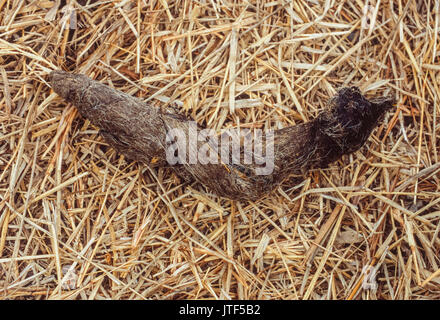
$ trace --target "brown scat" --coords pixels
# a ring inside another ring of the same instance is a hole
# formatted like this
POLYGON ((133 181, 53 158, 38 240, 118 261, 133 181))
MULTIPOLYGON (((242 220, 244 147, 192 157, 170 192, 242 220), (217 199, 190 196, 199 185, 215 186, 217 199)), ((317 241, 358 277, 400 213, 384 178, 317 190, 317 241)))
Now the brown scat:
POLYGON ((155 161, 156 165, 166 165, 165 154, 162 145, 166 135, 160 110, 155 107, 147 105, 141 100, 109 87, 80 74, 74 74, 62 71, 52 71, 49 77, 50 82, 54 91, 66 100, 76 106, 82 116, 88 119, 95 125, 99 127, 106 142, 130 159, 144 161, 149 164, 153 159, 162 159, 162 161, 155 161))
MULTIPOLYGON (((255 175, 257 165, 227 164, 187 164, 172 166, 175 172, 186 179, 191 177, 206 186, 217 194, 233 199, 258 199, 265 193, 273 189, 287 177, 300 176, 310 169, 326 167, 343 155, 356 151, 363 145, 385 112, 392 107, 394 101, 390 98, 379 98, 368 101, 356 87, 341 89, 336 96, 329 100, 328 107, 312 121, 274 131, 274 171, 268 175, 255 175)), ((110 145, 130 159, 142 161, 147 164, 152 165, 167 166, 166 155, 166 133, 170 128, 180 128, 186 133, 191 120, 174 112, 168 112, 147 104, 139 99, 118 91, 82 75, 59 71, 53 71, 50 75, 50 82, 54 91, 77 107, 83 117, 87 118, 101 129, 101 134, 110 145)), ((198 149, 205 142, 198 141, 198 149)))

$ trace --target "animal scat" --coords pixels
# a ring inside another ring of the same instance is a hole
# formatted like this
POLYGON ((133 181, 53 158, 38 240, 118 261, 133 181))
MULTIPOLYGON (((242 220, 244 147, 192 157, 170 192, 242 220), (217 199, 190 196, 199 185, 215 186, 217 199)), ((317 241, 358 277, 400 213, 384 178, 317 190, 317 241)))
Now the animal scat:
MULTIPOLYGON (((345 154, 349 154, 361 148, 386 111, 391 108, 394 102, 393 98, 386 97, 367 100, 355 86, 340 89, 337 95, 329 100, 327 108, 312 121, 274 131, 274 171, 268 175, 256 175, 256 163, 247 165, 227 164, 220 162, 216 164, 182 164, 171 166, 176 173, 186 179, 192 178, 203 184, 219 195, 234 199, 257 199, 280 184, 285 178, 295 176, 301 177, 308 170, 316 168, 324 168, 345 154)), ((141 161, 152 166, 169 166, 166 160, 166 131, 175 128, 182 129, 186 134, 192 120, 174 111, 169 112, 148 104, 143 101, 90 79, 84 75, 53 70, 50 75, 50 82, 55 92, 77 107, 81 115, 100 128, 103 136, 107 143, 130 159, 141 161)), ((204 143, 199 141, 197 147, 204 143)))

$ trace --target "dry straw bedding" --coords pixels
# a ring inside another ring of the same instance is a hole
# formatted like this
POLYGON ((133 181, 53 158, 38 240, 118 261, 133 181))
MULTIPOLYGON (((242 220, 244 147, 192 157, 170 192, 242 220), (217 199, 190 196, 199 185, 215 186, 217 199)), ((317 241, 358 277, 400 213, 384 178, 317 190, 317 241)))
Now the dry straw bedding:
POLYGON ((0 1, 0 256, 0 299, 429 299, 440 298, 440 271, 439 123, 439 3, 432 0, 410 1, 219 1, 10 1, 0 1), (311 171, 300 184, 285 183, 256 201, 234 201, 215 196, 200 184, 184 182, 166 168, 153 168, 125 159, 104 142, 97 129, 51 90, 46 75, 56 68, 85 74, 101 82, 156 105, 178 109, 202 124, 215 129, 240 127, 247 128, 277 129, 311 120, 325 107, 326 102, 340 87, 356 85, 369 96, 394 95, 397 103, 361 150, 330 165, 328 169, 311 171), (376 289, 364 288, 365 268, 375 269, 376 289))

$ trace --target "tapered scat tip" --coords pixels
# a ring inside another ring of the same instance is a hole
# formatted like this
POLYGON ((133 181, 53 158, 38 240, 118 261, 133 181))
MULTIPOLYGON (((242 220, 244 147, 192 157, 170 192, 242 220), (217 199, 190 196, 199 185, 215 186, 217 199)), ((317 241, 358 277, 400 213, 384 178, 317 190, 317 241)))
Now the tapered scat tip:
POLYGON ((72 73, 60 70, 55 70, 50 72, 48 77, 51 86, 54 91, 59 95, 68 101, 72 102, 70 98, 72 93, 82 89, 90 80, 87 76, 79 74, 72 73))
POLYGON ((386 97, 374 98, 369 100, 372 104, 385 111, 387 111, 393 108, 393 107, 397 107, 398 104, 396 100, 393 96, 384 96, 386 97))

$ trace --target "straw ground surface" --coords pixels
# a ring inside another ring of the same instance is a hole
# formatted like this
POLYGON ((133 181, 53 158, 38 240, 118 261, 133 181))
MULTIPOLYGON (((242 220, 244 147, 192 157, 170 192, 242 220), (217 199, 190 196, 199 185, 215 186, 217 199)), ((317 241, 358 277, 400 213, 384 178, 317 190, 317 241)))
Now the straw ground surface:
POLYGON ((276 1, 188 0, 176 1, 34 1, 0 0, 0 299, 439 299, 440 293, 439 101, 440 20, 438 0, 276 1), (198 184, 182 182, 167 168, 155 169, 125 159, 106 144, 94 126, 50 89, 47 74, 56 68, 84 74, 155 105, 178 109, 215 130, 234 127, 276 129, 313 119, 339 87, 357 85, 368 96, 394 95, 397 103, 361 150, 332 164, 328 169, 310 172, 299 186, 287 182, 255 202, 220 199, 198 184))

